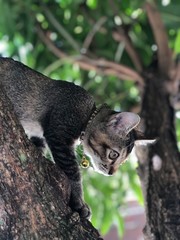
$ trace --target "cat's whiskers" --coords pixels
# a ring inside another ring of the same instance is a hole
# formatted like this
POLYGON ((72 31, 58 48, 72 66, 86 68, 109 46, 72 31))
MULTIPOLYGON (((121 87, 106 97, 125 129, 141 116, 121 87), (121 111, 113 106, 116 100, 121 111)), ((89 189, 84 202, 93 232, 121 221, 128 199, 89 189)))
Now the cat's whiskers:
POLYGON ((121 149, 121 153, 120 157, 124 159, 122 160, 124 161, 120 162, 120 165, 124 164, 128 159, 127 157, 128 153, 127 152, 127 148, 133 145, 135 143, 133 142, 131 143, 125 147, 121 149), (124 153, 124 149, 126 152, 126 156, 125 157, 121 155, 125 154, 124 153))
POLYGON ((122 148, 122 150, 126 149, 134 144, 134 142, 131 143, 125 147, 122 148))

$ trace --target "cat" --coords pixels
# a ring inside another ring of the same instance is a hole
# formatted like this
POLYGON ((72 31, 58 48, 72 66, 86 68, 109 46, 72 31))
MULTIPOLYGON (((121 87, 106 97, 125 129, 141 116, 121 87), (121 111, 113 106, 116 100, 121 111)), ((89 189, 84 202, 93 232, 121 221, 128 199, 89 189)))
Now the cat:
POLYGON ((104 104, 97 110, 93 97, 82 88, 72 83, 60 80, 60 81, 53 80, 10 58, 4 58, 0 57, 0 81, 8 97, 12 103, 16 114, 29 138, 39 147, 46 147, 50 149, 53 158, 55 162, 64 172, 67 176, 71 185, 71 195, 69 205, 73 210, 78 212, 81 218, 89 219, 90 215, 90 209, 83 199, 80 171, 76 159, 74 146, 77 140, 81 137, 81 141, 84 151, 91 159, 94 170, 105 175, 113 175, 117 170, 120 164, 125 161, 132 150, 135 142, 146 138, 136 129, 140 122, 140 117, 136 114, 128 112, 116 112, 112 110, 104 104))

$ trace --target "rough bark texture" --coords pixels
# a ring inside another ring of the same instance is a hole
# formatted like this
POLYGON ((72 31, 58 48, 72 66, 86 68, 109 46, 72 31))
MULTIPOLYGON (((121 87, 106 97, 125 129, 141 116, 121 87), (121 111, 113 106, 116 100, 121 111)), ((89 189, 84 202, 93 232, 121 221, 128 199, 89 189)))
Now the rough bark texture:
POLYGON ((176 143, 176 138, 174 124, 174 112, 169 102, 169 97, 164 87, 166 79, 161 75, 156 74, 158 70, 148 70, 144 75, 146 83, 142 107, 142 116, 145 120, 146 134, 151 137, 157 136, 157 143, 147 149, 148 148, 140 147, 137 149, 137 153, 139 160, 139 166, 138 171, 142 184, 145 199, 146 209, 146 216, 147 220, 145 229, 144 230, 144 238, 150 240, 178 240, 180 236, 180 155, 176 143))
POLYGON ((0 86, 0 239, 5 240, 18 239, 22 240, 37 239, 49 239, 76 240, 101 239, 98 232, 93 227, 89 221, 81 221, 77 212, 72 212, 68 205, 69 198, 71 189, 67 179, 63 172, 54 164, 43 158, 39 152, 27 139, 13 112, 12 108, 7 98, 3 92, 2 86, 0 86))

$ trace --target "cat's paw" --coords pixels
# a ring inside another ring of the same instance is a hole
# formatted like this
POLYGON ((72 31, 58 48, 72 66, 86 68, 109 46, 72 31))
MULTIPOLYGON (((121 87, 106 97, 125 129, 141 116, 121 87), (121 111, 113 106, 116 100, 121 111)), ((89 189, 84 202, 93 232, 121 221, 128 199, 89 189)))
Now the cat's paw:
POLYGON ((90 220, 91 215, 91 211, 89 207, 85 202, 81 208, 77 210, 79 214, 81 219, 85 219, 90 220))

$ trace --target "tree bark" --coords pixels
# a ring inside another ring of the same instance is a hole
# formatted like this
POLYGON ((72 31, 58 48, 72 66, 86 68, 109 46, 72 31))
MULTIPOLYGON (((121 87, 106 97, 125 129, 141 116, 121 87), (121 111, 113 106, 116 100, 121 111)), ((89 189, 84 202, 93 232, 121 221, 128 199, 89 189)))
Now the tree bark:
POLYGON ((18 122, 11 105, 4 93, 1 85, 0 87, 0 173, 0 239, 5 240, 18 239, 22 240, 37 239, 58 239, 65 240, 74 239, 72 240, 102 239, 96 229, 92 226, 90 222, 86 220, 81 221, 78 213, 72 211, 68 206, 71 190, 67 178, 60 168, 57 168, 56 165, 42 157, 40 152, 36 149, 26 137, 22 128, 18 122))
POLYGON ((156 137, 158 142, 148 148, 138 147, 137 152, 139 163, 138 171, 141 181, 145 200, 146 210, 146 226, 144 229, 144 238, 150 240, 178 240, 180 236, 180 155, 177 147, 174 123, 174 111, 169 102, 169 96, 165 88, 165 81, 168 79, 164 79, 163 76, 157 73, 157 69, 146 70, 144 77, 146 83, 142 105, 142 117, 145 121, 146 135, 150 137, 156 137))

